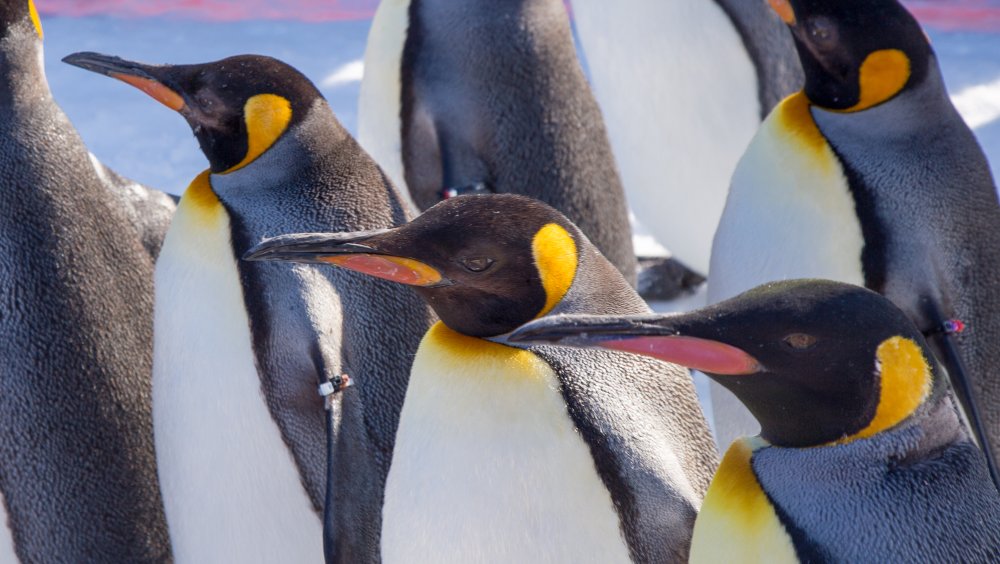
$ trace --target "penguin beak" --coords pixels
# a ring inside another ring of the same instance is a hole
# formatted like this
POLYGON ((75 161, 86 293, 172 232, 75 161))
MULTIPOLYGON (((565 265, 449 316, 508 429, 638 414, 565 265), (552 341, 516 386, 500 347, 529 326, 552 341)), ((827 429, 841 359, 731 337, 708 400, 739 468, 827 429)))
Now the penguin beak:
POLYGON ((182 96, 178 92, 164 84, 164 78, 165 70, 171 67, 150 65, 129 61, 118 57, 90 52, 73 53, 61 60, 66 63, 120 80, 141 90, 162 104, 173 110, 180 112, 185 108, 186 104, 182 96))
POLYGON ((331 264, 371 276, 407 285, 423 287, 438 287, 452 285, 451 281, 446 278, 436 269, 420 261, 408 257, 394 255, 384 247, 395 230, 384 229, 373 231, 346 233, 295 234, 267 239, 248 251, 242 258, 248 261, 284 261, 306 263, 331 264))
POLYGON ((762 371, 763 367, 755 358, 737 347, 699 335, 704 324, 691 319, 689 315, 662 316, 658 315, 620 316, 562 315, 542 318, 525 324, 510 335, 509 340, 515 342, 607 349, 634 353, 681 365, 707 373, 719 375, 747 375, 762 371))
POLYGON ((791 5, 788 0, 769 0, 770 7, 787 25, 792 26, 796 24, 796 18, 793 7, 791 5))

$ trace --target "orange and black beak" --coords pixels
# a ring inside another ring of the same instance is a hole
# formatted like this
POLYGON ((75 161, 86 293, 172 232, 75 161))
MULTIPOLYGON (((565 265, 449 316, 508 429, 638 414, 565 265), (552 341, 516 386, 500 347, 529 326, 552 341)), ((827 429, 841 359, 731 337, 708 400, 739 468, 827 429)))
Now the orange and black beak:
POLYGON ((119 57, 90 52, 73 53, 64 58, 63 62, 97 73, 118 79, 141 90, 154 99, 171 109, 180 112, 186 108, 186 102, 176 87, 172 87, 166 73, 172 67, 166 66, 150 65, 126 60, 119 57))
POLYGON ((446 278, 434 267, 415 259, 394 254, 392 240, 396 230, 385 229, 372 231, 345 233, 296 234, 276 237, 264 241, 248 251, 242 259, 250 261, 284 261, 304 263, 331 264, 371 276, 407 285, 429 288, 452 285, 451 281, 446 278))
POLYGON ((589 348, 600 348, 635 353, 674 363, 711 374, 733 376, 753 374, 764 370, 759 361, 741 349, 716 339, 713 328, 694 314, 670 315, 650 315, 616 316, 567 315, 541 318, 526 324, 514 331, 509 337, 510 342, 549 344, 589 348))

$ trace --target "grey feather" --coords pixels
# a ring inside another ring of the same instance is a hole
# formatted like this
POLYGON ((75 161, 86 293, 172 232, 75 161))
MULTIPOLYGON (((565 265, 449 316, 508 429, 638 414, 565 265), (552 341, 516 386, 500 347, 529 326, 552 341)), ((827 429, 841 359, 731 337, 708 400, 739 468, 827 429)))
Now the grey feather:
POLYGON ((152 357, 152 261, 123 206, 102 183, 78 134, 52 99, 40 65, 40 41, 27 17, 7 28, 0 43, 0 350, 4 356, 0 371, 0 482, 18 557, 24 562, 161 562, 170 560, 170 549, 156 475, 151 416, 150 381, 152 357))
POLYGON ((424 209, 437 202, 442 188, 484 183, 495 192, 524 194, 541 200, 564 213, 635 286, 636 266, 624 194, 601 114, 577 60, 565 6, 558 0, 489 0, 459 3, 448 0, 413 0, 410 7, 410 24, 403 59, 403 159, 407 184, 416 204, 424 209))

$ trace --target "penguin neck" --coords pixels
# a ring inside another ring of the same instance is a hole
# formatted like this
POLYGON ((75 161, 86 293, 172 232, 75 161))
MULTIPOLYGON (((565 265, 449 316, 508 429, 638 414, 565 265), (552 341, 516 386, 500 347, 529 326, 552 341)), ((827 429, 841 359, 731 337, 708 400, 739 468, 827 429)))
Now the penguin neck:
POLYGON ((212 186, 223 192, 230 185, 244 186, 252 176, 254 184, 264 186, 280 185, 287 182, 289 178, 307 176, 326 165, 350 139, 349 134, 338 121, 324 100, 318 99, 302 120, 294 124, 284 133, 263 153, 247 165, 232 172, 212 172, 212 186))
POLYGON ((44 103, 50 103, 52 99, 45 76, 42 43, 30 21, 24 21, 10 27, 7 33, 0 41, 0 107, 44 103))
POLYGON ((908 136, 920 131, 932 131, 946 124, 954 123, 958 115, 948 96, 935 56, 928 57, 928 68, 919 82, 912 84, 893 98, 881 104, 859 112, 839 112, 827 110, 819 106, 812 105, 812 113, 815 121, 825 136, 835 143, 838 136, 845 134, 858 137, 876 136, 880 139, 908 136))

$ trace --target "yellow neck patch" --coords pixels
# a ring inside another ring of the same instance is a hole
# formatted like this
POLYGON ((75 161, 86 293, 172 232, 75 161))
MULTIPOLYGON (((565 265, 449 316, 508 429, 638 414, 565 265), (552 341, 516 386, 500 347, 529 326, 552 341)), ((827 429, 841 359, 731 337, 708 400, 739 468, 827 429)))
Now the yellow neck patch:
POLYGON ((792 542, 756 478, 751 465, 752 451, 765 445, 760 439, 742 438, 733 443, 726 453, 711 483, 695 523, 689 562, 798 562, 792 542))
POLYGON ((854 106, 840 112, 855 112, 867 109, 887 101, 900 92, 908 82, 911 72, 910 61, 903 51, 893 49, 874 51, 865 60, 862 64, 859 73, 860 96, 859 102, 854 106))
POLYGON ((930 393, 932 385, 932 378, 930 368, 919 346, 912 340, 897 336, 886 340, 879 346, 876 352, 878 371, 881 376, 880 396, 875 415, 869 425, 857 433, 836 442, 845 443, 857 439, 867 438, 894 426, 913 413, 926 399, 930 393))
POLYGON ((179 203, 178 212, 190 217, 208 221, 214 220, 220 212, 224 211, 221 202, 213 191, 210 182, 211 170, 205 170, 194 179, 184 193, 179 203))
POLYGON ((37 33, 40 39, 44 39, 44 36, 38 12, 34 3, 33 0, 28 0, 29 13, 32 21, 35 27, 37 33))
POLYGON ((562 227, 554 223, 549 223, 540 229, 535 235, 532 241, 532 252, 535 265, 539 273, 546 296, 546 303, 542 310, 537 314, 536 318, 546 315, 561 301, 573 283, 578 266, 577 247, 569 233, 562 227))
POLYGON ((787 134, 795 138, 798 143, 809 149, 811 153, 818 157, 818 161, 828 166, 835 161, 826 139, 822 134, 815 121, 810 110, 812 105, 803 91, 787 96, 774 110, 777 114, 778 124, 787 134))
POLYGON ((505 367, 505 373, 523 375, 527 378, 536 378, 541 372, 538 368, 540 359, 529 351, 461 334, 449 328, 442 322, 438 321, 427 331, 420 349, 426 348, 445 353, 436 362, 446 364, 463 374, 471 375, 489 373, 470 369, 478 365, 491 364, 505 367))
POLYGON ((247 154, 241 162, 222 173, 230 173, 245 167, 269 149, 286 130, 292 118, 292 111, 290 102, 283 97, 271 94, 260 94, 250 98, 244 106, 245 123, 247 128, 248 144, 247 154))

